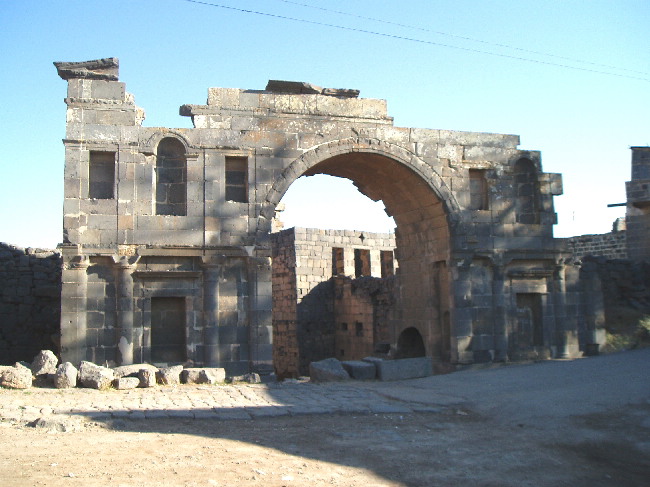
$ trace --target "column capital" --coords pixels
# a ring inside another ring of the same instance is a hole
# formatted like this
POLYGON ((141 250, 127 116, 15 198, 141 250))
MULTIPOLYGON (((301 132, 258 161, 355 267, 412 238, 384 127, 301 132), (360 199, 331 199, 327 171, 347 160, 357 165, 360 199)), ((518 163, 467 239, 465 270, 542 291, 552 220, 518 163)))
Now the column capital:
POLYGON ((127 270, 134 271, 141 256, 137 255, 133 256, 119 255, 113 255, 112 257, 115 267, 122 270, 127 270))
POLYGON ((71 258, 67 263, 66 268, 70 270, 85 270, 89 267, 90 263, 89 256, 85 255, 76 255, 71 258))

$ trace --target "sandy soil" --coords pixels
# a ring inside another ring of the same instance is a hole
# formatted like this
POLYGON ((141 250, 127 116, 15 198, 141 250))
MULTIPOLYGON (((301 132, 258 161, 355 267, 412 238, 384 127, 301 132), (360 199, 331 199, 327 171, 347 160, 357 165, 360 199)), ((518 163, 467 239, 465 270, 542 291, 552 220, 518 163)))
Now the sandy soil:
POLYGON ((574 417, 570 428, 559 431, 551 424, 544 428, 497 423, 470 410, 449 408, 439 413, 416 413, 405 415, 324 415, 229 421, 168 419, 112 420, 104 423, 82 422, 73 431, 59 432, 49 429, 0 423, 0 484, 5 487, 44 486, 113 486, 117 487, 158 486, 431 486, 465 485, 480 486, 647 486, 650 478, 650 404, 645 403, 622 411, 574 417))

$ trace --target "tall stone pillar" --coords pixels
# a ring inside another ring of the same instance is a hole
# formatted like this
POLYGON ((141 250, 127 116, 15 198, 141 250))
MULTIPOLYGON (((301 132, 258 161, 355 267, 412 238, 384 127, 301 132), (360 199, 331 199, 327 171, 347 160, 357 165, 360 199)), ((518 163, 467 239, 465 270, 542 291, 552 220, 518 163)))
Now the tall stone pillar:
POLYGON ((508 361, 508 336, 506 306, 506 267, 502 259, 494 259, 492 289, 493 297, 494 319, 494 339, 495 361, 508 361))
POLYGON ((569 347, 569 332, 566 325, 566 292, 565 265, 563 259, 556 263, 554 271, 554 313, 555 317, 558 352, 557 351, 558 358, 570 358, 569 347))
POLYGON ((114 259, 117 272, 116 286, 118 339, 117 346, 117 360, 120 365, 129 365, 134 363, 134 346, 141 345, 142 337, 140 332, 134 332, 134 305, 133 282, 132 272, 136 269, 139 256, 120 256, 114 259))
POLYGON ((88 255, 71 255, 66 260, 66 255, 69 250, 64 247, 63 254, 65 263, 62 272, 61 345, 61 355, 63 360, 78 366, 81 361, 86 360, 88 355, 87 344, 87 269, 90 263, 88 255))
POLYGON ((221 366, 219 343, 219 281, 221 274, 222 268, 227 258, 221 254, 217 256, 207 256, 203 257, 202 265, 203 269, 203 321, 204 343, 204 360, 207 366, 221 366))
POLYGON ((471 259, 457 261, 454 267, 453 291, 454 295, 454 307, 452 315, 451 344, 451 358, 452 362, 465 363, 472 363, 474 359, 471 347, 473 331, 472 326, 473 320, 471 271, 470 267, 471 259))
POLYGON ((270 257, 257 257, 248 259, 249 270, 250 300, 251 309, 250 318, 250 331, 249 338, 251 367, 257 372, 267 373, 273 370, 273 347, 272 343, 273 329, 272 306, 272 266, 270 257))

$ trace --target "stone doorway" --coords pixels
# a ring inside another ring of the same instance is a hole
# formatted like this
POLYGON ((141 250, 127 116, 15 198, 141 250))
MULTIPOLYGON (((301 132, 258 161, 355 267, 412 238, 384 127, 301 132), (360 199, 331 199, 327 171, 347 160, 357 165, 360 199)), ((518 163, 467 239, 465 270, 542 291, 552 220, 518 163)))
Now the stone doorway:
POLYGON ((186 349, 186 307, 185 298, 179 297, 151 297, 151 360, 155 363, 176 363, 185 362, 187 358, 186 349))

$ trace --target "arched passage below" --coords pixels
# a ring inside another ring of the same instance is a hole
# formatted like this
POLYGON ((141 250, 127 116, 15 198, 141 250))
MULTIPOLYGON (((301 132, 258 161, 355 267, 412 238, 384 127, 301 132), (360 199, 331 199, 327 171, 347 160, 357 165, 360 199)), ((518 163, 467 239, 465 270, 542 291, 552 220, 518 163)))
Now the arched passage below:
MULTIPOLYGON (((398 338, 404 329, 414 327, 420 330, 426 355, 440 361, 449 361, 449 331, 445 329, 443 316, 448 315, 451 307, 447 266, 450 250, 450 208, 458 208, 450 193, 435 173, 427 166, 407 152, 382 152, 375 149, 342 151, 338 145, 336 151, 319 150, 317 158, 306 155, 285 171, 285 181, 275 189, 280 197, 292 181, 303 175, 325 174, 350 179, 361 193, 376 201, 382 200, 388 213, 393 216, 396 224, 396 245, 395 256, 398 263, 398 270, 392 290, 392 306, 383 325, 391 343, 396 347, 398 338), (431 183, 438 181, 438 187, 431 183)), ((286 343, 279 343, 282 339, 274 334, 274 358, 281 348, 287 349, 286 343)), ((321 350, 309 360, 318 360, 337 355, 334 349, 331 354, 321 350)), ((297 295, 298 315, 303 297, 297 295)), ((311 334, 319 332, 309 323, 311 334)), ((296 339, 296 347, 301 348, 300 340, 296 339)), ((302 317, 296 316, 298 328, 302 317)), ((314 299, 311 291, 306 299, 314 299)), ((274 310, 274 329, 277 315, 274 310)))

